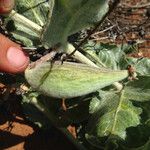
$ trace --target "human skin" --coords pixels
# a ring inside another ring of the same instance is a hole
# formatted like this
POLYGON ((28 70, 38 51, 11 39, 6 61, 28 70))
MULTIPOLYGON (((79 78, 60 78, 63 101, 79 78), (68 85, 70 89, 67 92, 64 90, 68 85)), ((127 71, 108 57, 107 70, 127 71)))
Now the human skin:
POLYGON ((3 35, 1 33, 0 35, 0 72, 16 73, 20 73, 24 71, 26 68, 29 62, 29 57, 23 52, 21 46, 13 42, 9 39, 3 35))
MULTIPOLYGON (((28 55, 24 53, 20 45, 15 43, 16 42, 11 41, 11 40, 0 33, 0 72, 15 73, 20 73, 24 71, 28 65, 29 63, 29 59, 28 55)), ((0 15, 7 15, 12 9, 14 5, 14 0, 0 0, 0 15)))
POLYGON ((13 8, 15 3, 14 0, 0 0, 0 13, 2 14, 6 14, 7 15, 13 8))

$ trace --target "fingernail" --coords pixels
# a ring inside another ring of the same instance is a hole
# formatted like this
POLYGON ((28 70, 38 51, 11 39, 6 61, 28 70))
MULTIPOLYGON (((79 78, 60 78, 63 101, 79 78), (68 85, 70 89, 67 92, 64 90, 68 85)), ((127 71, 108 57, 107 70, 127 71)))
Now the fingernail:
POLYGON ((22 67, 28 62, 28 58, 23 51, 15 47, 10 47, 7 51, 7 59, 11 66, 12 66, 18 69, 22 67))

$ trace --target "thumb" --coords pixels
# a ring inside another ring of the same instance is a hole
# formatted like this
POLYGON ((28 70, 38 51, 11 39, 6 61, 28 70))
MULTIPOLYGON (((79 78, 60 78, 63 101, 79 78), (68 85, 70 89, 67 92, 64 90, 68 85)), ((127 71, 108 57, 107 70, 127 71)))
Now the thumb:
POLYGON ((0 14, 7 14, 13 9, 15 2, 15 0, 0 0, 0 14))
POLYGON ((24 53, 19 45, 13 42, 1 34, 0 35, 0 72, 1 72, 18 73, 23 72, 29 63, 29 57, 24 53))

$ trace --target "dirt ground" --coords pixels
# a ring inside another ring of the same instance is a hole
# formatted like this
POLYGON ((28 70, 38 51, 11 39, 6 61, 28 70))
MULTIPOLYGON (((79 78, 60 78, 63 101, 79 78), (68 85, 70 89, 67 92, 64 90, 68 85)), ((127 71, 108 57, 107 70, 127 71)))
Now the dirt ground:
POLYGON ((136 57, 150 57, 150 1, 148 0, 131 0, 133 1, 127 0, 122 0, 118 7, 117 8, 106 20, 103 25, 104 26, 104 30, 100 31, 100 34, 97 34, 97 39, 95 35, 95 40, 102 42, 122 43, 122 40, 124 43, 133 44, 137 43, 137 51, 134 52, 133 56, 136 57), (104 32, 101 31, 106 31, 104 32))
MULTIPOLYGON (((73 150, 76 148, 66 139, 66 137, 58 132, 55 128, 51 130, 55 130, 55 135, 53 131, 43 131, 38 128, 29 121, 25 120, 21 109, 21 105, 19 103, 20 100, 15 97, 11 96, 9 98, 12 103, 10 104, 10 108, 3 109, 0 113, 0 150, 25 150, 23 149, 30 150, 64 150, 68 149, 73 150)), ((112 29, 95 35, 95 39, 104 42, 114 42, 120 43, 124 37, 124 42, 139 42, 137 51, 133 55, 136 57, 150 57, 150 18, 149 20, 150 15, 150 3, 149 0, 131 0, 133 1, 126 0, 122 0, 122 4, 118 6, 116 10, 109 18, 109 26, 104 28, 106 29, 111 26, 115 26, 112 29), (145 6, 144 4, 149 4, 149 5, 145 6)))
POLYGON ((67 150, 65 149, 75 150, 75 148, 60 131, 56 130, 58 129, 52 128, 51 130, 47 131, 40 130, 37 126, 34 125, 30 122, 22 118, 25 118, 23 114, 21 105, 20 104, 20 97, 17 97, 13 95, 10 95, 8 100, 10 105, 2 105, 5 107, 0 109, 0 150, 25 150, 23 149, 30 150, 67 150))

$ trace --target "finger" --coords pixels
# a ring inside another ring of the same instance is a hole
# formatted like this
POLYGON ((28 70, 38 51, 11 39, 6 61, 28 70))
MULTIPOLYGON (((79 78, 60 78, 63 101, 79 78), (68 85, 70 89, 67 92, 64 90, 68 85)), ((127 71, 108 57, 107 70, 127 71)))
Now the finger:
POLYGON ((17 44, 13 42, 1 34, 0 35, 0 70, 1 72, 18 73, 23 72, 27 66, 29 62, 29 57, 23 52, 21 47, 17 44))
POLYGON ((7 14, 13 9, 14 5, 15 1, 14 3, 14 0, 0 0, 0 14, 7 14))

